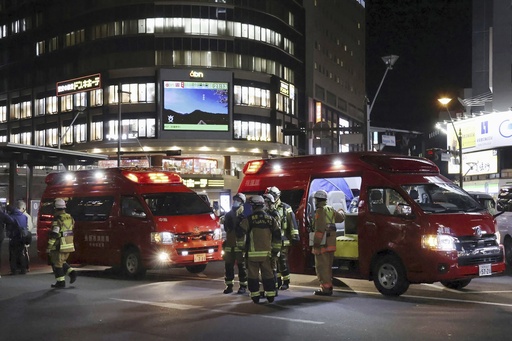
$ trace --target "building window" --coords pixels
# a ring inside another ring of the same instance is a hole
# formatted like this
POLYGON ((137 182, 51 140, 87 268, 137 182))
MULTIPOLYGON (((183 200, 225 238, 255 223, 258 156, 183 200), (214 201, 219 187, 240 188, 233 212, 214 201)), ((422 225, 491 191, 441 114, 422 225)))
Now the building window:
POLYGON ((234 120, 233 131, 234 129, 234 139, 246 140, 253 141, 270 141, 270 124, 266 123, 259 122, 253 121, 246 121, 234 120))
POLYGON ((43 41, 41 41, 36 43, 36 56, 42 55, 43 54, 46 52, 45 49, 45 42, 43 41))
POLYGON ((241 105, 252 106, 257 107, 270 108, 270 91, 265 89, 235 85, 234 88, 234 105, 241 105))
MULTIPOLYGON (((155 83, 146 83, 138 84, 134 84, 122 84, 121 86, 122 92, 121 103, 154 103, 155 99, 155 83)), ((112 85, 108 87, 109 100, 108 103, 111 104, 118 104, 118 85, 112 85)))
POLYGON ((7 122, 7 108, 4 104, 4 106, 0 106, 0 122, 7 122))
POLYGON ((46 114, 56 114, 58 111, 58 99, 56 96, 46 97, 46 114))
POLYGON ((99 122, 92 122, 91 127, 91 141, 102 141, 103 139, 103 122, 101 121, 99 122))
MULTIPOLYGON (((156 137, 156 120, 153 118, 146 118, 148 119, 121 120, 121 136, 122 140, 131 139, 138 139, 139 137, 152 138, 156 137)), ((109 140, 117 140, 118 136, 118 120, 112 120, 107 123, 107 133, 106 138, 109 140)))

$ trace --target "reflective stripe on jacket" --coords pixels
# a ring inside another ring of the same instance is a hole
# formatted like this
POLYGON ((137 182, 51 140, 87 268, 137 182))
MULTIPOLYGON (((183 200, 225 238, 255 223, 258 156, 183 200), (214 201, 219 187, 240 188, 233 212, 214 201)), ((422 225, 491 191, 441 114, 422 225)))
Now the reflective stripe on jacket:
POLYGON ((270 257, 272 252, 278 253, 281 248, 281 235, 276 220, 260 208, 256 208, 253 213, 243 220, 241 224, 248 232, 247 237, 248 241, 247 246, 247 256, 250 261, 263 261, 267 258, 270 257))
POLYGON ((55 250, 61 252, 74 252, 74 239, 73 235, 74 221, 71 215, 67 213, 63 213, 56 215, 52 223, 52 229, 50 232, 48 243, 48 250, 55 250))
POLYGON ((314 248, 320 248, 320 253, 331 252, 336 252, 336 228, 335 223, 339 223, 343 222, 345 218, 344 214, 336 211, 330 206, 326 205, 326 202, 320 202, 316 210, 313 224, 315 232, 314 237, 314 248), (326 235, 326 241, 325 245, 320 245, 325 233, 326 235))

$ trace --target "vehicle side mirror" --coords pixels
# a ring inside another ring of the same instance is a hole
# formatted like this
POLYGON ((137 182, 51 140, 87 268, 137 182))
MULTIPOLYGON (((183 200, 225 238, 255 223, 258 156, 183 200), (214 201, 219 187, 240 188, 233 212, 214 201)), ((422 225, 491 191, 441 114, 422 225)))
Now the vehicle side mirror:
POLYGON ((414 215, 412 211, 412 207, 410 205, 404 204, 403 205, 402 203, 397 205, 395 210, 394 215, 410 219, 414 218, 414 215))

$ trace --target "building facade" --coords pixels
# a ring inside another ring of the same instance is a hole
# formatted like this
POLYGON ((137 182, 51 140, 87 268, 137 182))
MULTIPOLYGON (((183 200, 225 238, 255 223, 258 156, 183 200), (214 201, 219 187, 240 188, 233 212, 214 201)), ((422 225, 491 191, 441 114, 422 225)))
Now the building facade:
MULTIPOLYGON (((497 0, 473 0, 472 41, 472 89, 466 89, 463 98, 458 98, 464 112, 454 120, 454 129, 447 127, 448 148, 453 150, 457 148, 457 137, 454 132, 460 132, 462 139, 462 172, 464 176, 464 190, 481 191, 496 195, 500 187, 512 183, 512 160, 509 156, 512 151, 512 98, 510 94, 512 90, 512 71, 511 67, 512 53, 512 7, 509 1, 497 0)), ((460 166, 448 163, 448 172, 454 174, 458 172, 460 166)))
MULTIPOLYGON (((0 142, 60 148, 109 155, 110 159, 100 163, 100 167, 125 166, 153 166, 178 171, 192 189, 207 192, 212 200, 220 200, 223 207, 228 207, 231 192, 237 189, 243 167, 247 161, 254 158, 287 156, 309 153, 308 135, 286 134, 286 128, 303 126, 309 119, 312 99, 322 98, 313 94, 307 84, 314 68, 305 65, 319 58, 320 50, 313 59, 305 56, 312 39, 307 39, 308 20, 305 12, 321 1, 270 0, 134 1, 129 0, 75 1, 0 0, 0 142)), ((336 80, 326 71, 316 83, 330 89, 322 100, 330 106, 324 117, 335 126, 341 118, 359 120, 361 115, 355 107, 364 86, 364 45, 364 8, 359 0, 342 1, 346 11, 339 9, 339 1, 328 2, 348 18, 342 37, 336 34, 337 27, 324 28, 329 40, 347 49, 336 80), (349 78, 358 79, 354 84, 349 78)), ((334 47, 325 53, 333 66, 335 60, 334 47)), ((330 20, 337 23, 339 18, 333 15, 330 20)))

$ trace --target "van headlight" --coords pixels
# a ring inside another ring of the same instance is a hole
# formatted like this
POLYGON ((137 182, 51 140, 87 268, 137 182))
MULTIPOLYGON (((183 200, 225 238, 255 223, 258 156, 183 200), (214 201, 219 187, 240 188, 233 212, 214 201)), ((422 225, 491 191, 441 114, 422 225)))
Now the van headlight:
POLYGON ((151 241, 152 243, 161 244, 173 244, 176 240, 176 235, 170 232, 152 232, 151 235, 151 241))
POLYGON ((422 248, 431 250, 436 251, 456 251, 456 245, 457 239, 449 235, 440 234, 436 235, 423 235, 421 242, 422 248))

